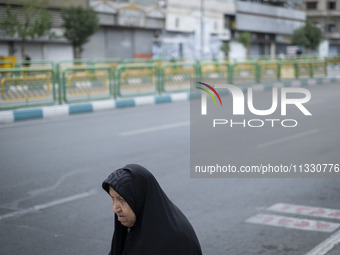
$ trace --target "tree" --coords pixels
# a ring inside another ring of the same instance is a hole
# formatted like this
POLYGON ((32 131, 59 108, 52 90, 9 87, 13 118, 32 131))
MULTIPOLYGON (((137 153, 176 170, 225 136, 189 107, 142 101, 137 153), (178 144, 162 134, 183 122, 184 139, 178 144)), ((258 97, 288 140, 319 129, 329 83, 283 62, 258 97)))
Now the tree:
POLYGON ((6 13, 4 19, 0 24, 0 26, 4 31, 5 34, 9 36, 15 36, 21 39, 21 51, 22 59, 24 60, 26 56, 25 51, 25 44, 29 38, 32 39, 46 35, 52 26, 52 19, 50 14, 46 8, 48 1, 46 0, 26 0, 18 13, 12 11, 11 6, 7 4, 6 13))
POLYGON ((308 21, 305 25, 295 30, 294 31, 292 37, 292 44, 304 46, 306 48, 314 50, 317 48, 321 41, 323 37, 322 38, 322 33, 320 29, 314 26, 309 22, 308 21))
POLYGON ((237 39, 237 41, 243 45, 247 50, 247 55, 249 55, 249 48, 251 41, 251 34, 248 32, 245 32, 241 33, 237 39))
POLYGON ((240 34, 238 38, 238 42, 242 44, 247 50, 247 55, 249 55, 249 47, 251 43, 251 34, 248 32, 244 32, 240 34))
POLYGON ((228 58, 230 50, 230 46, 228 42, 225 42, 221 45, 220 50, 223 51, 225 54, 225 58, 228 58))
POLYGON ((96 32, 99 28, 99 22, 98 18, 96 14, 93 10, 87 10, 80 7, 70 7, 62 10, 62 15, 63 23, 62 27, 64 28, 64 37, 70 41, 73 47, 74 58, 81 58, 81 46, 88 42, 90 36, 96 32))

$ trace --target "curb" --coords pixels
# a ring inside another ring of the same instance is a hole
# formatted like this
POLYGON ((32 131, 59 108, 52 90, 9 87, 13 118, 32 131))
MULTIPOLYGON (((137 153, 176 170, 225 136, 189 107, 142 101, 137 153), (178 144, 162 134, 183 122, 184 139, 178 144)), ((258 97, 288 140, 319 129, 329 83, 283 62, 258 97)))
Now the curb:
MULTIPOLYGON (((59 116, 63 116, 93 112, 109 109, 117 109, 129 107, 135 107, 145 105, 151 105, 188 100, 199 97, 199 94, 192 94, 189 92, 184 92, 182 93, 176 93, 168 95, 154 96, 144 96, 127 99, 95 101, 94 102, 66 105, 46 106, 46 107, 18 110, 4 111, 0 112, 0 124, 10 123, 27 120, 36 119, 51 118, 59 116)), ((252 86, 256 91, 268 90, 274 87, 294 87, 313 86, 320 85, 324 83, 340 83, 340 76, 333 77, 309 79, 293 80, 290 81, 276 82, 269 84, 256 84, 252 86)), ((246 87, 242 89, 246 90, 246 87)))
POLYGON ((27 120, 36 119, 51 118, 59 116, 64 116, 77 114, 94 112, 102 110, 123 108, 130 107, 135 107, 145 105, 149 105, 167 103, 171 102, 189 100, 191 94, 186 92, 184 93, 178 93, 169 95, 155 96, 145 96, 129 99, 94 101, 94 102, 65 105, 48 106, 39 108, 5 111, 0 112, 0 124, 10 123, 27 120))

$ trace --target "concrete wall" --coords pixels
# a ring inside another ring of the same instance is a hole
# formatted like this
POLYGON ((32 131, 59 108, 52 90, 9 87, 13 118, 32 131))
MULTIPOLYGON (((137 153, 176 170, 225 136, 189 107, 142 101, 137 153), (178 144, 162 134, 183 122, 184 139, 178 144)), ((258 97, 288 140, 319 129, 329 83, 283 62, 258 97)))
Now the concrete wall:
POLYGON ((244 60, 246 57, 246 49, 241 43, 235 42, 230 42, 230 48, 229 59, 234 60, 232 59, 244 60))
POLYGON ((63 60, 73 59, 73 50, 71 45, 63 44, 56 44, 50 43, 52 44, 45 44, 45 54, 44 59, 53 61, 57 62, 63 60))
POLYGON ((303 25, 306 17, 305 13, 302 11, 290 9, 279 7, 268 6, 260 4, 249 2, 244 2, 238 1, 237 3, 236 26, 237 30, 245 31, 258 32, 280 34, 292 34, 293 30, 303 25))
POLYGON ((4 42, 0 42, 0 56, 7 56, 9 52, 9 48, 8 44, 4 42))
POLYGON ((103 27, 92 36, 90 41, 84 45, 82 57, 91 59, 98 58, 132 58, 136 55, 142 54, 148 55, 152 54, 152 48, 154 36, 153 30, 141 29, 134 28, 112 27, 103 27))
POLYGON ((91 37, 88 43, 87 43, 83 46, 83 50, 82 57, 85 58, 91 59, 98 58, 103 58, 107 57, 105 56, 107 49, 107 48, 106 28, 102 27, 93 35, 91 37))
POLYGON ((261 4, 256 3, 252 2, 238 1, 236 3, 237 12, 251 13, 255 15, 271 16, 273 17, 290 19, 294 19, 302 21, 305 20, 306 16, 304 11, 288 8, 278 7, 261 4))
MULTIPOLYGON (((56 62, 62 60, 68 59, 72 59, 73 55, 72 46, 68 44, 51 43, 27 42, 25 45, 25 54, 30 56, 31 60, 48 60, 56 62)), ((5 56, 9 55, 9 42, 0 42, 0 55, 5 56)), ((13 43, 15 53, 14 56, 16 56, 18 61, 21 61, 21 42, 15 42, 13 43)))
POLYGON ((242 31, 259 32, 265 33, 284 34, 291 34, 296 29, 305 24, 301 21, 294 21, 290 20, 271 17, 265 17, 253 15, 245 14, 237 14, 236 19, 237 29, 242 31))

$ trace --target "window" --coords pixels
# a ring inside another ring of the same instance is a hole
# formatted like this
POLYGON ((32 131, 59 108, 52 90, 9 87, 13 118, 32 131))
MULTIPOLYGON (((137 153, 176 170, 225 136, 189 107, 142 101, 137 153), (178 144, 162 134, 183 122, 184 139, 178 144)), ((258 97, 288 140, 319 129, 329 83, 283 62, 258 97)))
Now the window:
POLYGON ((224 28, 227 29, 234 29, 236 28, 235 23, 235 16, 233 16, 225 15, 224 20, 224 28))
POLYGON ((259 33, 256 34, 256 39, 259 40, 265 40, 266 38, 265 34, 259 33))
POLYGON ((326 28, 328 32, 335 32, 336 31, 336 27, 335 24, 327 24, 326 28))
POLYGON ((322 26, 323 28, 322 24, 321 24, 317 22, 313 22, 313 25, 318 28, 322 30, 322 26))
POLYGON ((229 29, 230 27, 230 22, 229 18, 225 17, 224 22, 224 27, 225 29, 229 29))
POLYGON ((336 8, 336 2, 332 1, 334 2, 329 1, 328 4, 328 9, 331 10, 335 10, 336 8))
POLYGON ((306 2, 306 9, 309 10, 316 10, 317 8, 317 2, 306 2))
POLYGON ((214 23, 214 31, 218 31, 218 24, 216 20, 214 23))
POLYGON ((180 18, 176 17, 175 22, 175 27, 178 28, 179 26, 179 19, 180 18))

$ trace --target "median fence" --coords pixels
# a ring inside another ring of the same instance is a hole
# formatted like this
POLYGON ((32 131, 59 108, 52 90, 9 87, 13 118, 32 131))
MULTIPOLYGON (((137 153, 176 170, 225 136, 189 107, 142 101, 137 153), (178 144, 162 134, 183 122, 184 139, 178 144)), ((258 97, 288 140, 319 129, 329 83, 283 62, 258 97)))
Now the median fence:
POLYGON ((241 62, 213 61, 186 61, 134 60, 104 59, 86 60, 86 59, 63 61, 56 63, 45 61, 18 62, 14 67, 7 61, 0 62, 0 110, 12 109, 16 108, 100 100, 114 98, 123 98, 176 92, 189 91, 192 80, 196 79, 213 78, 226 83, 240 85, 266 83, 298 79, 323 77, 327 76, 327 66, 333 66, 340 65, 340 56, 322 59, 313 58, 299 59, 273 60, 260 59, 241 62))

